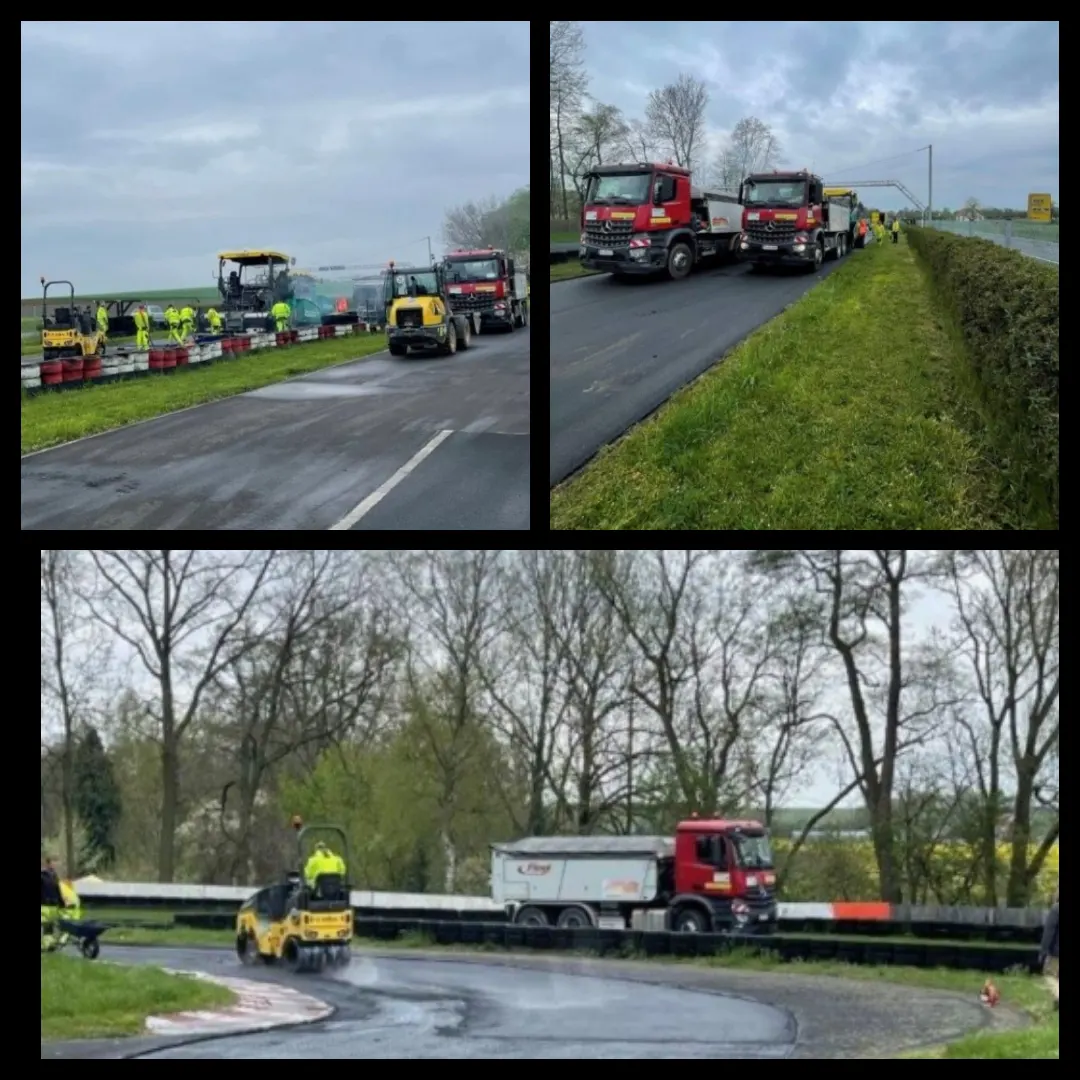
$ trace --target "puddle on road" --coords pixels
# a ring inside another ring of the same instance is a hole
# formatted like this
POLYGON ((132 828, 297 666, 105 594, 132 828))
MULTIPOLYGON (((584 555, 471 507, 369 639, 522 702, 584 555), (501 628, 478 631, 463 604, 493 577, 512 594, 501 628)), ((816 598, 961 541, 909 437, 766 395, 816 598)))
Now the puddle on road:
POLYGON ((288 401, 323 400, 335 398, 345 398, 383 395, 401 392, 388 387, 368 385, 364 386, 329 385, 325 383, 310 383, 302 381, 295 381, 266 387, 249 392, 246 396, 288 401))

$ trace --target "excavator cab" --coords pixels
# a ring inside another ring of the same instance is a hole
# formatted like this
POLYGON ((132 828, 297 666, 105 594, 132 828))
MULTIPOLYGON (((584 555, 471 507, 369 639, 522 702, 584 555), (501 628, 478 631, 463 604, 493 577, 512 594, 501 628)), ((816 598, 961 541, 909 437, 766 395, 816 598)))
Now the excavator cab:
POLYGON ((297 867, 287 870, 282 882, 260 889, 242 905, 237 916, 236 946, 238 958, 246 965, 281 963, 291 971, 320 971, 327 967, 345 967, 351 958, 350 944, 353 932, 353 918, 348 881, 349 852, 346 833, 340 826, 329 824, 305 826, 297 815, 292 824, 297 833, 297 867), (310 886, 304 879, 304 867, 318 836, 331 833, 336 841, 330 846, 345 859, 346 874, 328 873, 318 875, 310 886))

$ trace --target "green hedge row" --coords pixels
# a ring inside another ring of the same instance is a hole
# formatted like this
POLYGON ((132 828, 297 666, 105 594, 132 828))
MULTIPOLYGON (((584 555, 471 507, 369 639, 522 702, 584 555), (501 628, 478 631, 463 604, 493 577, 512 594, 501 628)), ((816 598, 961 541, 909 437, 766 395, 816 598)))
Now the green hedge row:
POLYGON ((984 397, 991 441, 1003 465, 1012 503, 1017 506, 1027 528, 1058 528, 1059 474, 1058 470, 1059 282, 1057 266, 1043 263, 986 240, 913 227, 906 229, 908 241, 928 269, 936 289, 951 310, 966 343, 984 397))

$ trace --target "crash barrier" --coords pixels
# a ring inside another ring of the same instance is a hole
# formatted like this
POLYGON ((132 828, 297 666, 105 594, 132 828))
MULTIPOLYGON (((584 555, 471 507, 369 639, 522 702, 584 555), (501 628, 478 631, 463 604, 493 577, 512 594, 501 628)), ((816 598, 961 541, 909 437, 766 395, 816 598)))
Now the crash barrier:
POLYGON ((492 948, 578 951, 630 958, 638 956, 692 958, 722 955, 736 948, 768 952, 785 961, 801 960, 834 961, 854 964, 949 968, 999 973, 1018 967, 1034 972, 1038 966, 1038 947, 979 944, 862 941, 825 937, 809 939, 779 934, 760 939, 719 933, 687 934, 668 931, 615 930, 596 928, 529 927, 511 924, 389 918, 355 919, 355 936, 392 942, 405 933, 427 938, 435 945, 468 945, 492 948))
POLYGON ((308 327, 282 332, 249 333, 217 336, 199 335, 194 342, 183 346, 163 345, 144 350, 121 346, 103 356, 73 357, 46 361, 40 358, 24 358, 21 367, 21 386, 31 395, 47 390, 67 390, 133 379, 150 375, 171 374, 180 369, 211 365, 215 362, 240 358, 248 353, 373 331, 367 324, 359 322, 354 324, 308 327))
MULTIPOLYGON (((841 935, 906 936, 964 941, 1038 944, 1046 911, 1033 907, 1023 909, 892 905, 880 903, 778 903, 778 923, 785 932, 841 935)), ((183 914, 184 909, 199 909, 201 913, 229 915, 256 890, 252 887, 106 882, 92 878, 74 882, 79 895, 87 905, 142 908, 162 907, 183 914)), ((486 897, 399 893, 353 890, 349 896, 357 917, 384 917, 499 923, 507 921, 504 909, 486 897)))
POLYGON ((551 243, 551 263, 566 262, 571 261, 577 258, 580 250, 580 245, 576 243, 551 243))

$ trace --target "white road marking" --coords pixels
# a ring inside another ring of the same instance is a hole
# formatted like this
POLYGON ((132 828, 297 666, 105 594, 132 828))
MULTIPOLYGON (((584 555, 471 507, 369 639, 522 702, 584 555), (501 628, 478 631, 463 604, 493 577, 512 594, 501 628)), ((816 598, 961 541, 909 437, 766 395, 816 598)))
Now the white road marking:
POLYGON ((453 430, 442 430, 377 489, 362 501, 340 521, 331 527, 329 531, 340 531, 349 529, 389 493, 398 484, 403 480, 430 454, 447 438, 452 434, 453 430))

